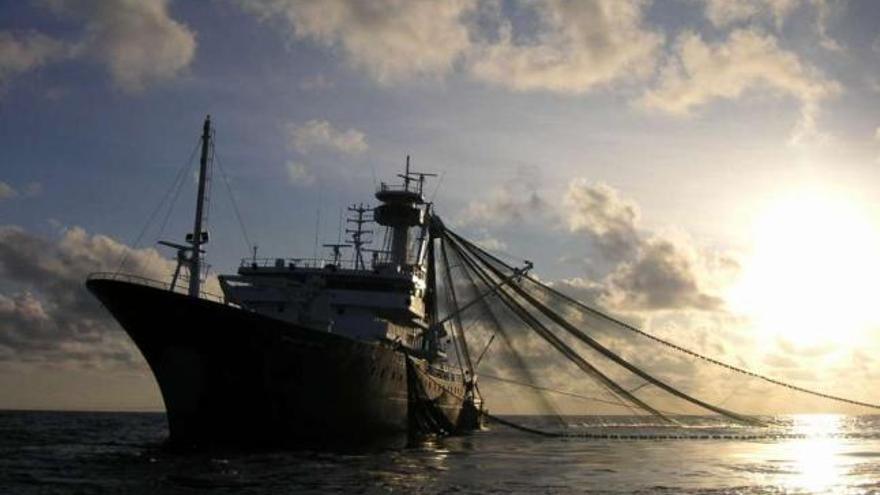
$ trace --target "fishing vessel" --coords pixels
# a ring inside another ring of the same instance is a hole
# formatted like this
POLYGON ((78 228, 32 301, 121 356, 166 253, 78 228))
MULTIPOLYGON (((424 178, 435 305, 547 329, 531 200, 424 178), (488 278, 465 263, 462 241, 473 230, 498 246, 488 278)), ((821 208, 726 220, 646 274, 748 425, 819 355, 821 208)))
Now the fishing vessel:
MULTIPOLYGON (((350 242, 327 244, 333 255, 325 260, 294 258, 244 258, 236 273, 218 276, 222 297, 203 293, 207 188, 213 161, 213 132, 209 118, 203 125, 196 211, 193 229, 183 243, 159 242, 177 250, 177 266, 169 284, 120 273, 92 273, 86 284, 128 333, 151 367, 165 403, 171 443, 185 446, 227 444, 272 445, 385 438, 394 436, 451 435, 475 431, 487 419, 524 432, 546 436, 569 436, 573 434, 543 393, 588 401, 590 414, 637 415, 639 424, 674 425, 700 414, 750 427, 772 426, 771 421, 724 406, 733 393, 719 401, 695 376, 714 378, 714 382, 748 381, 750 387, 769 387, 844 406, 880 411, 880 405, 799 386, 720 360, 652 334, 559 291, 555 286, 529 275, 530 261, 517 268, 446 227, 423 194, 426 181, 434 175, 412 171, 408 158, 399 183, 378 185, 375 207, 351 206, 350 242), (535 402, 559 420, 562 431, 544 430, 491 415, 484 409, 477 376, 535 392, 535 402), (553 389, 544 382, 556 364, 568 366, 569 383, 592 386, 591 396, 553 389), (497 335, 509 360, 507 369, 497 361, 490 371, 507 370, 503 377, 476 371, 497 335), (373 233, 383 233, 379 249, 366 248, 373 233), (472 360, 468 342, 482 347, 472 360)), ((592 438, 615 438, 615 433, 579 433, 592 438)))
MULTIPOLYGON (((350 207, 351 243, 328 244, 334 255, 328 260, 299 258, 243 259, 237 273, 218 276, 223 296, 211 296, 203 291, 205 245, 209 239, 205 226, 206 190, 213 159, 213 128, 207 117, 202 128, 196 209, 193 230, 182 243, 159 242, 177 250, 177 267, 170 283, 119 273, 95 273, 85 283, 137 345, 153 373, 165 403, 171 443, 184 445, 241 444, 271 444, 371 438, 402 433, 444 435, 465 433, 481 427, 483 405, 468 356, 453 367, 445 349, 454 336, 445 330, 455 313, 440 317, 438 309, 435 239, 442 224, 424 195, 424 184, 432 174, 413 172, 408 161, 398 184, 381 184, 375 194, 377 207, 350 207), (385 231, 381 249, 366 249, 370 223, 385 231)), ((468 352, 462 337, 455 342, 457 355, 468 352)))

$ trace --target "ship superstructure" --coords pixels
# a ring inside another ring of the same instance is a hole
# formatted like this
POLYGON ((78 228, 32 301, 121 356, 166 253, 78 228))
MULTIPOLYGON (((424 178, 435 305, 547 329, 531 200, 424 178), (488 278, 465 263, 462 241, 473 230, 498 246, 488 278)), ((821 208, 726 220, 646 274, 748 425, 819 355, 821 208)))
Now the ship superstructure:
POLYGON ((428 290, 428 266, 430 207, 422 194, 425 174, 410 172, 408 162, 402 185, 393 186, 382 183, 375 197, 382 203, 373 210, 360 205, 349 208, 355 214, 347 221, 355 227, 349 230, 350 243, 324 245, 332 251, 332 257, 319 259, 297 258, 243 258, 237 275, 222 275, 219 279, 226 299, 246 309, 295 324, 360 340, 380 340, 400 344, 416 354, 428 349, 427 339, 431 338, 430 315, 425 302, 428 290), (373 221, 386 229, 382 249, 368 250, 365 238, 374 232, 366 227, 373 221), (343 249, 352 249, 351 258, 343 257, 343 249))

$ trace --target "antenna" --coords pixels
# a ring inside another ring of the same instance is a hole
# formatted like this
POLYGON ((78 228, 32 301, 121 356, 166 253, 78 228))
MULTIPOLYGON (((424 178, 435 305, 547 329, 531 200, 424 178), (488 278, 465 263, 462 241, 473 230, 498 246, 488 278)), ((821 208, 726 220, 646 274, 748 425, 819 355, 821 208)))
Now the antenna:
POLYGON ((319 235, 320 227, 320 207, 316 209, 316 215, 315 230, 314 241, 313 260, 317 260, 318 256, 319 235))
POLYGON ((342 243, 343 227, 343 210, 341 207, 339 210, 339 219, 337 237, 337 243, 342 243))
POLYGON ((364 239, 364 235, 372 235, 373 230, 363 230, 363 225, 372 221, 372 219, 364 217, 366 213, 372 212, 372 209, 366 207, 362 204, 354 205, 348 207, 348 211, 353 212, 355 216, 346 220, 349 223, 355 224, 354 228, 345 230, 346 233, 350 235, 350 244, 355 248, 354 259, 355 269, 366 269, 363 257, 363 245, 370 243, 372 239, 364 239))
POLYGON ((345 248, 351 247, 351 245, 339 243, 334 244, 323 244, 324 247, 332 248, 334 258, 333 261, 333 265, 338 267, 341 256, 341 250, 345 248))
POLYGON ((412 172, 410 168, 411 160, 410 154, 406 156, 405 174, 398 174, 397 176, 404 179, 404 190, 409 192, 409 185, 411 181, 418 181, 418 187, 417 192, 422 197, 425 178, 430 177, 437 177, 437 174, 431 173, 412 172))

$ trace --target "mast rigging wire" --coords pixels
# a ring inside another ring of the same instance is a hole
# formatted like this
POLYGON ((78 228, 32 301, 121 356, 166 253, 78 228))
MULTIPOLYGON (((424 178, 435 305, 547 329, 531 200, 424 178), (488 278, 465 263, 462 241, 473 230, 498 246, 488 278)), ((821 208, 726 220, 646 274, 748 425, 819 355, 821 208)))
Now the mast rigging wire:
MULTIPOLYGON (((191 170, 195 155, 198 150, 202 139, 198 139, 187 161, 182 164, 170 186, 151 213, 140 232, 133 242, 129 245, 130 249, 125 250, 120 259, 117 268, 114 273, 119 274, 122 270, 132 251, 138 248, 143 237, 146 233, 156 216, 162 209, 171 195, 176 189, 175 200, 183 183, 182 179, 185 175, 186 171, 191 170)), ((172 207, 169 207, 169 211, 164 220, 162 226, 163 231, 172 207)))
MULTIPOLYGON (((664 421, 674 423, 674 421, 642 400, 627 391, 608 376, 587 361, 533 316, 509 294, 507 290, 515 290, 516 284, 506 286, 498 293, 502 302, 519 318, 530 327, 547 342, 587 374, 604 386, 615 396, 655 416, 664 421)), ((445 235, 443 239, 450 239, 452 244, 461 258, 471 266, 484 283, 489 284, 488 276, 485 270, 477 266, 460 247, 449 235, 445 235)), ((495 271, 494 276, 498 278, 504 278, 495 271)))
POLYGON ((220 171, 223 180, 227 190, 233 209, 235 215, 242 233, 243 239, 246 244, 246 248, 249 252, 254 245, 252 243, 249 237, 236 200, 229 181, 221 162, 217 157, 215 152, 213 156, 215 163, 220 171))

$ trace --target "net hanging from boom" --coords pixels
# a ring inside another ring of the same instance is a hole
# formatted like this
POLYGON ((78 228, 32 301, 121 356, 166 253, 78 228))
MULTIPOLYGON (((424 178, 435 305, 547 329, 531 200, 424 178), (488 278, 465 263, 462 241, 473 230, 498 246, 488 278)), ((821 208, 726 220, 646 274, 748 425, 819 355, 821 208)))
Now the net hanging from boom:
MULTIPOLYGON (((816 401, 823 403, 822 411, 877 412, 880 404, 816 390, 754 372, 741 365, 734 365, 658 337, 575 299, 502 260, 445 227, 436 218, 435 246, 440 255, 434 260, 445 297, 438 298, 441 314, 450 315, 450 323, 459 361, 481 381, 485 392, 498 391, 490 403, 516 410, 518 402, 526 402, 530 413, 536 412, 554 420, 559 427, 567 426, 559 411, 607 417, 611 422, 627 417, 643 425, 679 425, 682 418, 700 416, 722 423, 762 427, 773 423, 772 412, 796 412, 802 409, 815 409, 816 401)), ((498 419, 509 426, 517 424, 498 419)))

